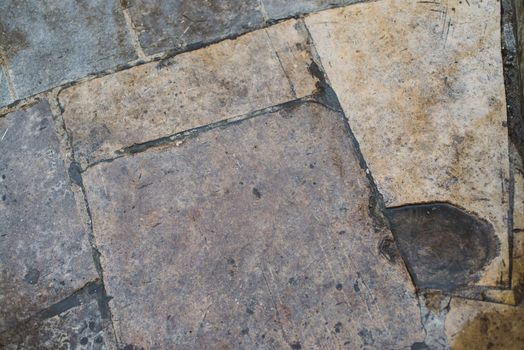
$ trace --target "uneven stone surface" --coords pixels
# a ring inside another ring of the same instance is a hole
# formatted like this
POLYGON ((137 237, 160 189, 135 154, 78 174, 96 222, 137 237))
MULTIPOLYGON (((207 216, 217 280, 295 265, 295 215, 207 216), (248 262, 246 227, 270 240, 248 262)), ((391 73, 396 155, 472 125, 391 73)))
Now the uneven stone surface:
POLYGON ((329 79, 338 96, 367 163, 387 206, 392 207, 415 203, 448 202, 475 214, 492 225, 500 243, 499 254, 486 269, 478 284, 489 286, 508 286, 508 188, 507 183, 509 169, 505 103, 500 44, 500 4, 495 1, 453 1, 440 4, 431 2, 416 2, 404 0, 389 0, 350 6, 346 8, 326 11, 306 17, 306 23, 329 79))
POLYGON ((47 102, 40 102, 25 110, 19 110, 0 118, 0 222, 0 331, 4 331, 38 311, 64 298, 97 276, 86 234, 79 218, 66 169, 60 155, 59 144, 54 129, 52 116, 47 102))
POLYGON ((217 349, 403 348, 424 340, 416 297, 403 263, 392 242, 391 233, 378 217, 370 216, 370 189, 366 176, 357 159, 341 115, 315 103, 306 103, 203 132, 183 141, 91 167, 83 175, 93 219, 94 231, 99 249, 117 337, 122 345, 148 348, 217 349))
POLYGON ((512 285, 515 295, 515 299, 516 303, 522 304, 524 301, 524 232, 515 232, 513 238, 513 255, 512 278, 512 285))
POLYGON ((1 68, 0 69, 0 107, 3 106, 8 105, 12 100, 9 94, 6 78, 1 68))
POLYGON ((67 0, 61 1, 43 0, 26 0, 22 1, 0 1, 0 49, 4 54, 7 65, 11 72, 18 98, 23 98, 73 80, 128 62, 136 57, 118 0, 95 0, 83 1, 67 0))
POLYGON ((262 26, 264 20, 260 9, 258 0, 231 0, 227 1, 215 0, 126 0, 134 26, 137 28, 140 43, 147 55, 170 50, 180 51, 189 48, 247 32, 262 26))
POLYGON ((116 344, 109 320, 105 318, 96 299, 102 287, 95 284, 87 287, 86 290, 67 298, 39 315, 40 316, 27 322, 13 330, 0 334, 0 346, 4 349, 9 350, 22 349, 26 350, 57 349, 100 350, 107 349, 116 349, 116 344))
POLYGON ((296 0, 292 1, 286 0, 261 0, 265 11, 270 19, 276 20, 277 19, 285 18, 329 8, 336 6, 347 5, 362 1, 360 0, 296 0))
POLYGON ((524 308, 455 298, 450 302, 450 309, 446 317, 445 326, 447 336, 453 350, 479 349, 479 350, 490 349, 520 350, 524 348, 524 334, 522 330, 524 327, 524 308))
POLYGON ((514 204, 513 213, 514 211, 513 220, 513 228, 519 231, 524 231, 524 175, 521 171, 524 169, 516 169, 514 176, 514 204))
POLYGON ((83 83, 62 91, 59 96, 66 125, 72 136, 75 155, 83 165, 102 158, 115 157, 114 152, 120 149, 257 110, 285 102, 313 92, 315 80, 307 70, 310 59, 304 31, 294 19, 268 30, 262 30, 245 35, 233 41, 228 40, 201 50, 179 55, 167 61, 147 64, 83 83), (288 60, 288 55, 294 55, 295 61, 288 60), (278 60, 281 53, 282 61, 278 60))

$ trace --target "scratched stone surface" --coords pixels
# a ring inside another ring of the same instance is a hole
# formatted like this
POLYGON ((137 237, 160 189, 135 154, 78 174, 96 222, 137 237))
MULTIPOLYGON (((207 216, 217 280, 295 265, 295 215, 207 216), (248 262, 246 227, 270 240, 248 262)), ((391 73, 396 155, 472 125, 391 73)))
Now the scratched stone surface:
POLYGON ((85 82, 62 91, 59 96, 66 126, 71 134, 76 158, 84 165, 100 159, 115 157, 115 151, 138 144, 282 103, 313 93, 316 81, 307 70, 311 61, 305 30, 295 19, 274 27, 247 34, 235 40, 227 40, 203 49, 179 55, 169 60, 142 65, 134 68, 85 82))
POLYGON ((170 50, 180 51, 244 33, 262 26, 264 21, 260 7, 259 0, 231 0, 227 1, 217 0, 127 0, 129 11, 133 24, 137 29, 140 43, 147 55, 170 50))
POLYGON ((0 334, 0 348, 7 350, 38 350, 47 349, 52 350, 59 349, 96 350, 117 349, 110 322, 104 310, 100 308, 98 299, 102 286, 98 284, 94 284, 81 291, 55 304, 32 319, 22 324, 16 328, 0 334))
POLYGON ((19 99, 48 89, 69 81, 76 80, 89 74, 108 69, 127 62, 135 58, 135 53, 125 23, 124 17, 118 0, 90 0, 84 1, 66 0, 60 1, 46 0, 42 1, 31 0, 15 1, 9 0, 0 2, 0 53, 3 53, 6 64, 12 73, 12 78, 19 99))
POLYGON ((337 94, 367 163, 387 206, 394 207, 416 203, 447 202, 471 212, 492 225, 500 245, 499 253, 482 272, 478 285, 507 287, 509 283, 509 266, 508 221, 509 201, 508 186, 509 170, 506 107, 500 42, 500 3, 494 0, 469 2, 456 0, 441 3, 394 0, 351 5, 341 9, 334 9, 307 16, 306 22, 328 78, 337 94))
POLYGON ((3 106, 8 105, 12 100, 9 94, 7 82, 4 73, 0 66, 0 107, 3 106))
POLYGON ((217 349, 405 348, 424 339, 416 297, 405 267, 392 242, 392 234, 370 208, 370 188, 364 170, 360 167, 342 115, 315 103, 303 103, 203 132, 184 141, 91 167, 83 174, 107 290, 116 334, 121 344, 138 348, 217 349))
POLYGON ((98 276, 93 263, 92 255, 85 230, 79 218, 70 182, 61 155, 48 102, 40 102, 27 109, 17 111, 0 118, 0 229, 0 332, 10 328, 40 310, 59 301, 98 276))
POLYGON ((261 0, 264 9, 269 19, 276 20, 280 19, 322 10, 333 7, 347 5, 363 1, 361 0, 296 0, 292 1, 286 0, 261 0))

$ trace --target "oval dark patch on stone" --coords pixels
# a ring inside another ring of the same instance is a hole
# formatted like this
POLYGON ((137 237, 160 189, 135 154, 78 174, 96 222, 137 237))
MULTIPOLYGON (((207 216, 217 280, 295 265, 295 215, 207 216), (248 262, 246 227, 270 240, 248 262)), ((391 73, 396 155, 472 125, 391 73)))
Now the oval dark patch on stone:
POLYGON ((454 206, 443 203, 414 205, 390 209, 386 209, 386 215, 390 222, 392 231, 396 239, 399 249, 418 288, 431 288, 449 291, 478 280, 480 271, 496 256, 498 248, 498 240, 490 224, 454 206))

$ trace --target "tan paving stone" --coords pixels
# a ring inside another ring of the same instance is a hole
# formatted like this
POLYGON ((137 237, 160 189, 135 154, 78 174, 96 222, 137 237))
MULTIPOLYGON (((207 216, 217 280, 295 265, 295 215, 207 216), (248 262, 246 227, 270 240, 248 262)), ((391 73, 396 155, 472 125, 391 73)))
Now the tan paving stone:
POLYGON ((478 285, 508 285, 508 242, 507 221, 508 205, 507 182, 509 170, 504 87, 502 71, 500 40, 500 4, 496 1, 450 1, 443 4, 402 0, 388 0, 351 6, 341 9, 331 10, 308 16, 306 23, 329 79, 338 96, 372 174, 388 207, 425 202, 448 202, 465 209, 488 221, 493 227, 500 242, 500 254, 488 265, 478 285))
POLYGON ((83 175, 93 218, 94 230, 101 257, 114 322, 121 345, 149 348, 206 349, 230 349, 397 348, 408 347, 425 339, 414 289, 397 250, 391 245, 392 234, 380 221, 370 216, 370 189, 364 170, 360 167, 341 115, 315 103, 306 103, 204 132, 181 142, 92 166, 83 175))
POLYGON ((0 213, 0 332, 12 327, 37 312, 64 298, 98 276, 95 268, 87 235, 80 220, 67 171, 62 160, 49 106, 46 102, 40 102, 29 108, 8 114, 0 119, 0 213))
POLYGON ((294 20, 267 31, 262 30, 247 34, 235 40, 227 40, 200 50, 176 56, 172 59, 159 63, 151 63, 83 83, 60 92, 59 100, 64 110, 63 116, 67 127, 71 133, 76 157, 84 164, 101 158, 114 156, 114 152, 122 148, 222 120, 295 99, 294 89, 302 95, 313 92, 314 79, 309 73, 306 66, 308 59, 306 39, 294 20), (296 61, 290 62, 288 55, 295 55, 296 61), (275 50, 282 53, 282 64, 275 50))
POLYGON ((454 298, 450 304, 450 309, 447 315, 445 323, 446 334, 451 345, 451 350, 480 349, 478 350, 491 349, 519 350, 524 348, 524 334, 522 330, 524 326, 524 308, 499 304, 454 298))

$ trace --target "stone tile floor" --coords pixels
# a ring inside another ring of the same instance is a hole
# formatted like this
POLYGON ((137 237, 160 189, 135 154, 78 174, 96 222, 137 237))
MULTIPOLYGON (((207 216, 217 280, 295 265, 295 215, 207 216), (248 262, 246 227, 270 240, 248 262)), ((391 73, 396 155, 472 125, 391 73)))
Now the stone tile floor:
POLYGON ((524 40, 524 15, 519 2, 467 0, 432 1, 382 0, 371 2, 308 0, 175 0, 67 1, 6 0, 0 6, 0 348, 13 349, 524 349, 524 123, 522 119, 518 40, 524 40))

